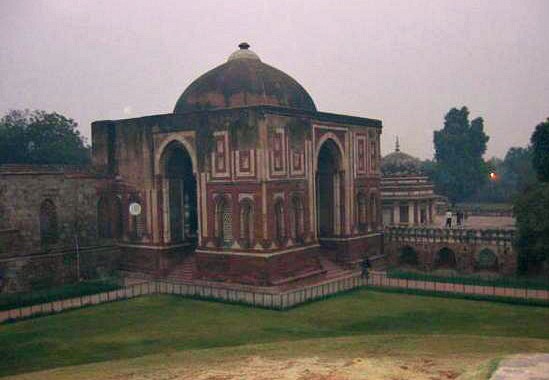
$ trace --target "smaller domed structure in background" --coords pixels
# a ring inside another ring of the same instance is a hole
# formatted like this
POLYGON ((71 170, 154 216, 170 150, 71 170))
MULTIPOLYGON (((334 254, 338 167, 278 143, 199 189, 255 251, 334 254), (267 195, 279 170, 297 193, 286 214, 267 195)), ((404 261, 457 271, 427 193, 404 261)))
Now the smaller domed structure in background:
POLYGON ((381 185, 383 224, 387 226, 394 225, 406 226, 429 225, 434 224, 435 204, 440 197, 434 193, 434 186, 423 172, 421 168, 421 161, 417 158, 400 151, 400 144, 397 136, 395 151, 382 158, 381 163, 382 178, 381 185))

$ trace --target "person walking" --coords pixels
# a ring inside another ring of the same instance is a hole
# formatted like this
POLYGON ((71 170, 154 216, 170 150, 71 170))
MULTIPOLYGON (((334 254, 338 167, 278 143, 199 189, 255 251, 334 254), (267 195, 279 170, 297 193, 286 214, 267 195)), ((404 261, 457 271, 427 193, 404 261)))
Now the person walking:
POLYGON ((363 260, 362 265, 362 275, 361 273, 362 278, 367 279, 368 279, 370 264, 369 260, 367 257, 363 260))

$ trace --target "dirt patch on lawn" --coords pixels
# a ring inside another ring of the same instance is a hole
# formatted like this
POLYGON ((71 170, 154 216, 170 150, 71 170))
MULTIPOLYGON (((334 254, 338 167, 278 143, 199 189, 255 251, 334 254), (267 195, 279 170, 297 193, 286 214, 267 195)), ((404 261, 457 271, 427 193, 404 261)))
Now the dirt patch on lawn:
POLYGON ((454 369, 429 359, 422 359, 413 361, 375 358, 361 358, 328 360, 318 357, 280 360, 254 356, 242 360, 237 363, 223 364, 214 368, 179 368, 161 369, 153 374, 149 374, 117 376, 116 380, 143 380, 147 379, 168 380, 284 380, 360 380, 364 379, 373 380, 377 379, 398 380, 413 380, 417 379, 440 380, 456 379, 461 374, 454 369))

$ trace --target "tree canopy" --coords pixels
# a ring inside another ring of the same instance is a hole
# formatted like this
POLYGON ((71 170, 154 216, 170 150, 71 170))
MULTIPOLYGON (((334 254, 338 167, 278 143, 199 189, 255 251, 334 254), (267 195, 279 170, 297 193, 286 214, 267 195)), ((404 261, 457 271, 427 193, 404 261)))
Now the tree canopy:
POLYGON ((531 151, 532 165, 540 181, 528 187, 514 202, 514 213, 516 218, 518 230, 517 246, 519 250, 519 269, 524 272, 537 272, 549 270, 549 154, 549 118, 545 121, 537 125, 531 137, 531 151))
POLYGON ((549 182, 549 118, 544 122, 538 124, 531 138, 531 142, 533 151, 533 166, 537 173, 538 179, 543 182, 549 182))
POLYGON ((459 109, 453 108, 446 114, 443 129, 434 132, 435 160, 435 167, 433 175, 433 179, 438 190, 448 197, 453 202, 465 200, 475 194, 478 189, 487 181, 487 169, 482 157, 485 152, 489 138, 485 133, 483 127, 483 119, 479 117, 469 121, 469 112, 466 106, 459 109))
POLYGON ((27 110, 13 110, 0 119, 0 164, 59 164, 82 165, 88 164, 90 159, 89 148, 77 128, 77 123, 72 120, 56 112, 50 113, 40 110, 31 111, 27 110))

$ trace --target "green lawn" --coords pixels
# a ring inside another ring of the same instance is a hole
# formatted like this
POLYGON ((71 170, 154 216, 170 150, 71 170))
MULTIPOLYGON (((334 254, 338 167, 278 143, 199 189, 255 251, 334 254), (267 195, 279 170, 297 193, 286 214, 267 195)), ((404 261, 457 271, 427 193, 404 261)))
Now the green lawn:
MULTIPOLYGON (((393 347, 415 352, 418 339, 432 341, 434 351, 454 350, 449 348, 458 341, 461 352, 473 354, 477 350, 498 352, 541 351, 549 352, 549 308, 386 293, 363 289, 338 296, 328 300, 309 304, 284 312, 182 298, 175 296, 152 296, 133 299, 0 326, 0 376, 81 364, 140 357, 153 354, 173 354, 177 351, 218 348, 256 344, 268 344, 285 341, 323 341, 318 338, 360 339, 376 345, 376 352, 390 352, 393 347), (506 343, 493 343, 502 338, 506 343)), ((310 350, 322 348, 312 343, 307 343, 310 350)))

